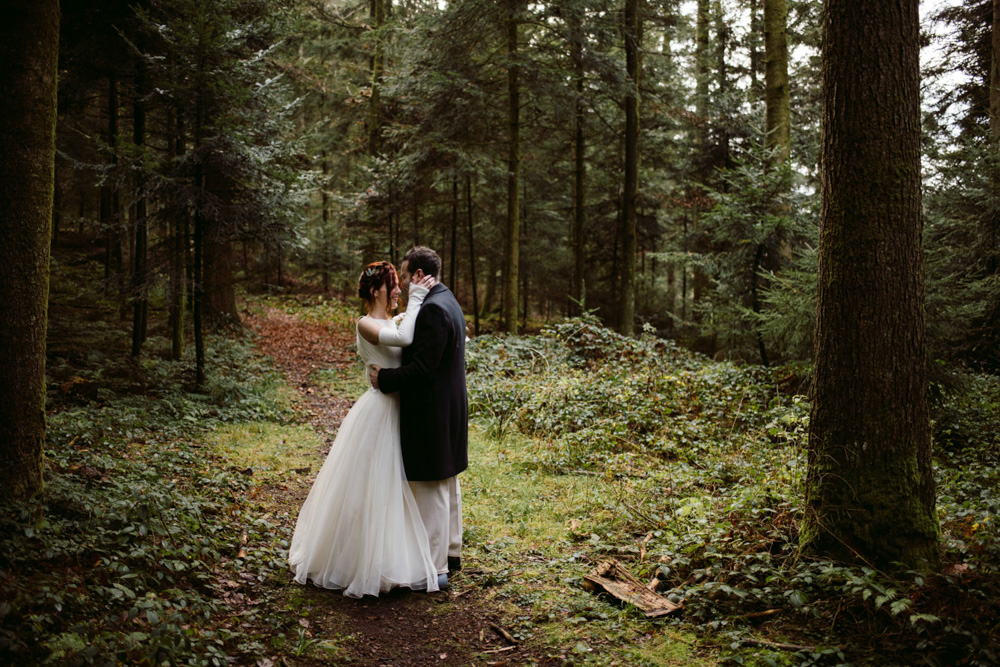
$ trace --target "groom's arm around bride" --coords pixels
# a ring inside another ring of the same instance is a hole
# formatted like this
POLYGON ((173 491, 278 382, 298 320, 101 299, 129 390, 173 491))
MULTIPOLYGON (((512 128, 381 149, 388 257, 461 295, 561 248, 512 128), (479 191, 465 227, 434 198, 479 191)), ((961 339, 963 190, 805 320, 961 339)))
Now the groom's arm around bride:
MULTIPOLYGON (((401 445, 406 476, 413 488, 428 533, 432 554, 441 574, 448 571, 449 556, 454 569, 457 564, 461 546, 461 524, 460 491, 456 476, 468 467, 468 406, 465 373, 465 319, 457 300, 447 287, 439 283, 430 290, 416 319, 413 343, 404 349, 400 368, 384 368, 372 373, 372 384, 384 393, 400 392, 401 445)), ((417 247, 410 250, 403 259, 400 276, 403 288, 408 289, 410 281, 425 275, 438 276, 441 266, 440 258, 429 248, 417 247)))

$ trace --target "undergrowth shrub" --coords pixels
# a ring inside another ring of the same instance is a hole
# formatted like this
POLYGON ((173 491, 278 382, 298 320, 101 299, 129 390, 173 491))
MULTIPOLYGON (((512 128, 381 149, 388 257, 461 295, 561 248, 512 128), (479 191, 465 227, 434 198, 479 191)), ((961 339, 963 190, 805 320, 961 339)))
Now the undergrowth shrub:
POLYGON ((231 651, 254 652, 255 639, 227 629, 213 629, 233 579, 247 586, 284 568, 284 552, 272 525, 256 517, 247 500, 254 488, 253 470, 230 470, 204 441, 214 424, 241 421, 286 421, 291 413, 279 390, 279 376, 242 340, 210 337, 211 378, 202 394, 189 391, 190 364, 164 361, 167 340, 151 339, 147 347, 153 352, 136 367, 127 357, 95 353, 57 358, 51 366, 44 494, 37 499, 0 507, 0 664, 50 664, 69 665, 154 664, 227 665, 231 651), (241 552, 243 542, 254 546, 241 552))
MULTIPOLYGON (((603 553, 637 560, 631 565, 639 576, 655 577, 662 593, 685 604, 684 614, 667 622, 692 625, 736 650, 764 624, 804 647, 790 655, 794 664, 997 664, 1000 641, 996 600, 1000 599, 1000 541, 996 524, 1000 509, 1000 383, 991 376, 976 376, 942 395, 933 410, 937 443, 935 465, 946 568, 939 574, 896 573, 802 557, 797 546, 802 509, 810 403, 803 392, 807 373, 802 367, 760 368, 715 362, 654 337, 626 338, 586 318, 565 320, 529 337, 479 337, 468 346, 471 413, 497 438, 520 434, 529 453, 519 464, 559 474, 598 473, 620 481, 620 494, 607 503, 623 517, 615 533, 580 535, 596 560, 603 553)), ((723 659, 739 664, 745 655, 737 650, 723 659)))

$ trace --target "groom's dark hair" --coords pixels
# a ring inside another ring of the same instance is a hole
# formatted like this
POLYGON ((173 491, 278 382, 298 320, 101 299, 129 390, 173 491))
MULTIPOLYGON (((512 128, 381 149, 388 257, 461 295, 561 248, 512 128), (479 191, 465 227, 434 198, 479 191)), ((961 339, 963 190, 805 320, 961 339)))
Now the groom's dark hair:
POLYGON ((407 267, 411 275, 418 270, 422 270, 424 274, 429 276, 438 277, 441 270, 442 263, 441 259, 436 252, 429 248, 424 246, 415 246, 406 253, 402 261, 407 263, 407 267))

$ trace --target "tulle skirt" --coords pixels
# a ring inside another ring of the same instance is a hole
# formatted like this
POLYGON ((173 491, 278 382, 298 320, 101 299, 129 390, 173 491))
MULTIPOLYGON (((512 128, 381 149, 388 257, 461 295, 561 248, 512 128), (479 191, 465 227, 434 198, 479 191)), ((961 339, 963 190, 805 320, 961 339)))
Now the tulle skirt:
POLYGON ((347 596, 377 595, 397 586, 438 591, 436 569, 431 559, 427 535, 405 475, 400 447, 398 394, 386 395, 371 388, 354 405, 344 420, 327 457, 299 513, 289 552, 289 565, 297 583, 311 582, 321 587, 340 590, 347 596))

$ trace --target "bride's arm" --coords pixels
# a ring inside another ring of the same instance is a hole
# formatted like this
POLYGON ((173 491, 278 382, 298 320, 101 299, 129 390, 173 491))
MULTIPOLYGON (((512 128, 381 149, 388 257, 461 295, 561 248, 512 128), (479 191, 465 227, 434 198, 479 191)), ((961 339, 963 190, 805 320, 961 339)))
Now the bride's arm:
POLYGON ((357 329, 360 336, 365 340, 375 345, 379 344, 379 334, 382 328, 374 319, 366 316, 361 318, 357 323, 357 329))
POLYGON ((378 335, 378 344, 399 347, 404 347, 412 344, 416 319, 422 304, 429 291, 428 287, 422 284, 411 284, 409 290, 409 298, 406 310, 398 328, 388 327, 382 328, 378 335))

